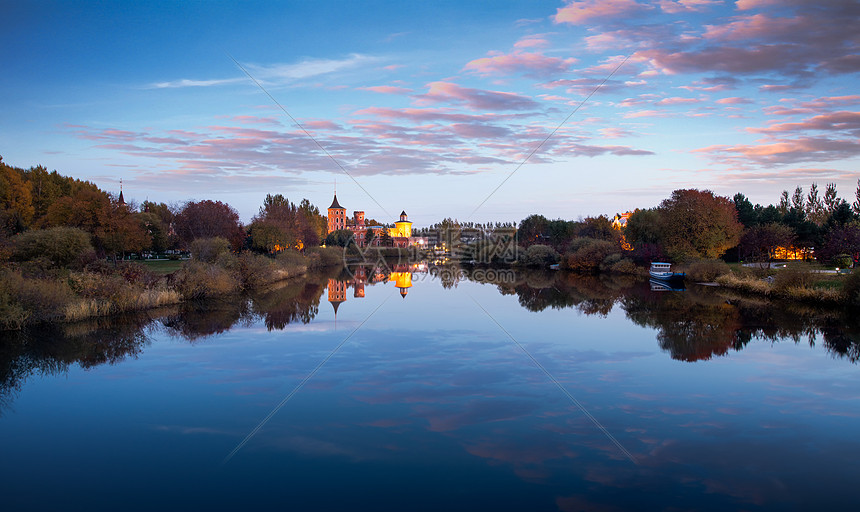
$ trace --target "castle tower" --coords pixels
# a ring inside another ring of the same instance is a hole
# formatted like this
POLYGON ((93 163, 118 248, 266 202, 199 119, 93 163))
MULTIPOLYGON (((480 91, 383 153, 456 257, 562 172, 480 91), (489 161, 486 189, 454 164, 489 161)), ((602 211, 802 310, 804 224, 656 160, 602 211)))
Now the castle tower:
POLYGON ((355 226, 358 227, 364 227, 365 223, 365 212, 363 211, 353 211, 355 226))
POLYGON ((402 211, 400 215, 400 220, 395 223, 395 228, 390 228, 390 236, 395 237, 402 237, 407 238, 412 236, 412 222, 408 221, 406 212, 402 211))
POLYGON ((328 209, 328 233, 330 233, 337 230, 346 229, 346 209, 339 204, 335 193, 333 201, 331 205, 328 209))

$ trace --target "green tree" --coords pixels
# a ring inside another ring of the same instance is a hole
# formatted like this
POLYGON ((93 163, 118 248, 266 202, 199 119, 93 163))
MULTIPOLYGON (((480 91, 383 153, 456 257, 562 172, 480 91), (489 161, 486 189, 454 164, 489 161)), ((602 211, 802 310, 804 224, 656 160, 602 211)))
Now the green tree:
POLYGON ((647 244, 660 245, 662 242, 662 235, 660 231, 660 227, 662 223, 660 210, 654 208, 649 209, 636 209, 628 219, 627 225, 624 231, 624 235, 628 243, 634 246, 640 246, 647 244))
POLYGON ((738 219, 746 228, 757 224, 758 222, 756 209, 751 202, 747 199, 745 195, 741 193, 737 193, 733 198, 733 202, 738 215, 738 219))
POLYGON ((93 250, 90 240, 90 235, 81 229, 69 227, 54 227, 42 230, 32 230, 18 235, 12 239, 14 248, 12 256, 14 260, 25 261, 43 258, 47 260, 56 267, 66 267, 74 263, 87 253, 93 250))
POLYGON ((806 210, 808 219, 820 227, 826 219, 826 210, 823 201, 819 198, 817 184, 813 183, 810 189, 806 202, 806 210))
POLYGON ((839 205, 840 201, 837 196, 837 189, 835 183, 828 183, 825 190, 824 195, 823 201, 825 209, 828 215, 831 215, 839 205))

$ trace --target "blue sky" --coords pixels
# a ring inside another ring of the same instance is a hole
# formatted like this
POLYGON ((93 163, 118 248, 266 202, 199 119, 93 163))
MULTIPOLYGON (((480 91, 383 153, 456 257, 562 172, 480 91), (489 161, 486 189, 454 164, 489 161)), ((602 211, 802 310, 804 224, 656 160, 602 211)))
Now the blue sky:
POLYGON ((115 191, 122 177, 126 198, 169 202, 210 198, 230 203, 249 221, 267 193, 280 193, 296 201, 305 197, 325 209, 336 178, 340 203, 382 221, 392 220, 404 208, 419 226, 448 216, 477 221, 518 221, 532 212, 569 219, 655 205, 677 188, 708 188, 726 196, 742 190, 755 202, 774 203, 783 189, 836 182, 841 197, 852 200, 857 183, 860 123, 858 2, 781 0, 584 1, 460 2, 2 2, 0 11, 5 26, 0 37, 0 156, 9 164, 26 167, 40 164, 115 191), (231 55, 336 159, 336 165, 231 59, 231 55), (474 210, 554 129, 559 128, 473 215, 474 210), (623 63, 601 88, 596 87, 623 63))

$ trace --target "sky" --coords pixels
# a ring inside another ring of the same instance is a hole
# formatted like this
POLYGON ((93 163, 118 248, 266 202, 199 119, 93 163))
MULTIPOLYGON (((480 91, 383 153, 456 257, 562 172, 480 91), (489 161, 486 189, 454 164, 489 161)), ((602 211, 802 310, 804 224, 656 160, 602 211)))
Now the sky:
POLYGON ((450 217, 465 221, 516 222, 533 213, 566 220, 655 206, 678 188, 709 189, 720 195, 746 194, 754 203, 777 203, 782 190, 836 182, 839 196, 852 202, 860 173, 860 1, 720 0, 447 1, 123 2, 0 0, 0 155, 7 164, 27 168, 38 164, 118 193, 121 179, 126 200, 174 203, 206 199, 228 202, 248 223, 269 193, 279 193, 296 202, 306 197, 325 212, 336 184, 339 202, 349 211, 364 210, 369 218, 392 223, 403 209, 419 227, 450 217))

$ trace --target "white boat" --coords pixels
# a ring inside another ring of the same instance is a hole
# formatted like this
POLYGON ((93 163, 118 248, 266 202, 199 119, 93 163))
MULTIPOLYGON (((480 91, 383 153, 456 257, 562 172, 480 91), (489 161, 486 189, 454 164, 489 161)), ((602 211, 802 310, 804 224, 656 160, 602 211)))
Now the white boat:
POLYGON ((652 262, 649 272, 651 278, 658 280, 665 281, 681 280, 685 277, 685 273, 678 273, 671 270, 671 263, 656 262, 652 262))

